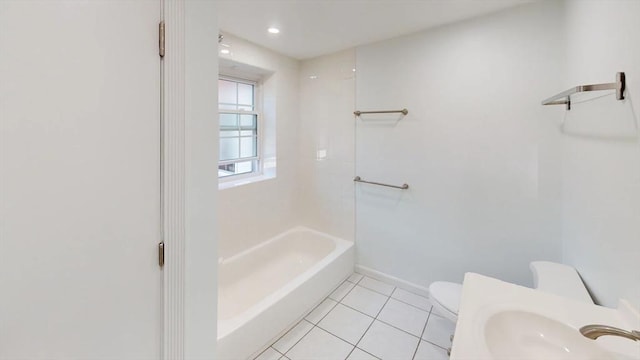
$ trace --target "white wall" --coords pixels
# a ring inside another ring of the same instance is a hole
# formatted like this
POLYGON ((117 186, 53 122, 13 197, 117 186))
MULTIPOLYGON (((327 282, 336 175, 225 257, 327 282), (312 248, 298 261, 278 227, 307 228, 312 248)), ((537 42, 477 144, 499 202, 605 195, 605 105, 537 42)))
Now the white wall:
POLYGON ((353 180, 355 163, 355 129, 353 113, 355 101, 355 48, 302 62, 300 70, 300 83, 299 178, 299 205, 302 224, 347 240, 354 240, 355 236, 354 209, 355 205, 353 180))
POLYGON ((275 116, 275 127, 270 127, 267 131, 275 131, 276 144, 268 147, 271 151, 263 155, 269 158, 277 158, 277 176, 271 179, 220 190, 218 200, 219 245, 218 249, 220 257, 228 257, 301 223, 296 209, 297 167, 299 112, 299 98, 298 83, 299 66, 298 61, 276 53, 244 40, 225 33, 224 43, 230 45, 231 54, 219 57, 266 70, 273 73, 263 85, 263 91, 268 97, 265 101, 265 111, 275 116))
MULTIPOLYGON (((564 249, 564 261, 577 267, 585 282, 597 301, 607 306, 616 306, 618 298, 626 298, 640 308, 640 142, 638 136, 640 104, 640 40, 640 1, 573 1, 567 3, 566 29, 567 33, 567 78, 561 89, 580 84, 612 82, 616 71, 627 71, 627 101, 616 101, 613 95, 574 105, 570 113, 558 108, 547 112, 555 122, 565 121, 563 137, 563 206, 562 210, 564 249)), ((579 101, 589 97, 582 96, 574 99, 579 101)))
POLYGON ((358 110, 393 109, 409 108, 405 118, 364 116, 357 120, 356 173, 364 179, 395 184, 409 183, 410 189, 406 191, 359 184, 356 189, 357 263, 423 286, 435 280, 461 281, 465 272, 474 271, 524 285, 532 284, 527 262, 540 259, 559 261, 561 257, 559 186, 560 138, 556 128, 540 101, 563 87, 563 8, 560 2, 546 2, 520 7, 497 14, 357 48, 356 104, 358 110))

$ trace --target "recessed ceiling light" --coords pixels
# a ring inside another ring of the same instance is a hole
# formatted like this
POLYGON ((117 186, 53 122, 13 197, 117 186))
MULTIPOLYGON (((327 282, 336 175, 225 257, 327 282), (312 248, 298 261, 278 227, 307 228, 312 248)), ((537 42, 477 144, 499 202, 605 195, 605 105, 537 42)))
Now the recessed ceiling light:
POLYGON ((228 49, 221 49, 220 52, 222 54, 226 54, 224 55, 229 54, 230 54, 230 50, 228 49))
POLYGON ((311 79, 316 79, 319 77, 315 75, 312 75, 308 77, 311 79))
POLYGON ((272 34, 276 34, 280 33, 280 30, 278 28, 274 27, 270 27, 269 29, 268 27, 268 32, 272 34))

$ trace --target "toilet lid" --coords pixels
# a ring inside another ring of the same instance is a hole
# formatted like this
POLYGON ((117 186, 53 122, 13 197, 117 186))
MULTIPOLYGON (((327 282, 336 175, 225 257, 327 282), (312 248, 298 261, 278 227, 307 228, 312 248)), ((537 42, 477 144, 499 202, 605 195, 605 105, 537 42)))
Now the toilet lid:
POLYGON ((462 285, 457 283, 449 282, 433 282, 429 287, 430 297, 441 305, 447 310, 457 315, 458 313, 461 295, 462 293, 462 285))

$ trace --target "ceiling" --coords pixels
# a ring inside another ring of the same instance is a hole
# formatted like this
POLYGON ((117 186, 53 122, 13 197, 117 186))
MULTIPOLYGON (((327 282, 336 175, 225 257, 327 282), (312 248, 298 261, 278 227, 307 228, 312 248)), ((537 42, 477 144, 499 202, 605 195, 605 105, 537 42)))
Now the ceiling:
POLYGON ((529 0, 218 0, 219 29, 297 59, 306 59, 360 45, 387 39, 429 28, 501 10, 510 7, 530 2, 529 0), (267 33, 268 27, 277 27, 282 31, 276 35, 267 33))

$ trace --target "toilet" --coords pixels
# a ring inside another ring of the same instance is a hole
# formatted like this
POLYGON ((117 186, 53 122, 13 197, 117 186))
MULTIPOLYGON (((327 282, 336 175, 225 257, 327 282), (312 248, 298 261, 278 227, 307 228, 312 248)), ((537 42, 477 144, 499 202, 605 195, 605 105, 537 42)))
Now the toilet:
POLYGON ((437 313, 455 323, 457 322, 457 317, 462 291, 462 284, 443 281, 438 281, 432 283, 429 287, 429 297, 433 306, 437 313))
MULTIPOLYGON (((533 277, 534 289, 570 298, 593 305, 593 301, 575 268, 567 265, 546 261, 535 261, 530 263, 530 267, 533 277)), ((455 323, 457 322, 458 313, 462 291, 462 284, 452 282, 440 281, 432 283, 429 287, 429 295, 431 302, 437 313, 455 323)))

